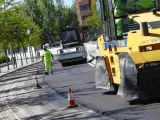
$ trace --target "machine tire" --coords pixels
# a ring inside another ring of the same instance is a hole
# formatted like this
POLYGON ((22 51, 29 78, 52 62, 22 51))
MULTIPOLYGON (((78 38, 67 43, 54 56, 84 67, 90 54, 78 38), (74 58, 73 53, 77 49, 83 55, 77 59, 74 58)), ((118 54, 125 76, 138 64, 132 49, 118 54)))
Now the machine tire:
POLYGON ((68 65, 65 63, 61 63, 62 67, 66 67, 68 65))
POLYGON ((147 100, 156 100, 158 99, 159 101, 160 97, 160 93, 159 95, 160 87, 159 88, 160 84, 160 80, 159 82, 160 77, 159 70, 160 72, 160 62, 156 64, 159 64, 159 65, 154 64, 156 63, 151 63, 149 64, 147 63, 142 66, 144 67, 139 68, 138 77, 138 81, 139 79, 138 83, 140 91, 143 92, 144 95, 146 96, 147 100))
POLYGON ((95 78, 96 88, 100 88, 109 89, 110 88, 110 84, 108 75, 108 71, 107 71, 105 63, 104 58, 100 57, 97 57, 95 69, 95 78))
POLYGON ((83 61, 83 63, 87 63, 87 58, 84 58, 83 61))

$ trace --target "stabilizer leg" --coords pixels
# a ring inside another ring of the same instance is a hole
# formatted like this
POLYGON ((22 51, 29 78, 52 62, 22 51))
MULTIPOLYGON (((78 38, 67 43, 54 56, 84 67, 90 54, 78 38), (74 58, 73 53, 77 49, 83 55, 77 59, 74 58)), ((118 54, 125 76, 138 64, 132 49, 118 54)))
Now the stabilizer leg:
POLYGON ((123 98, 126 98, 130 100, 134 100, 138 99, 141 100, 139 99, 143 100, 146 99, 145 95, 143 94, 142 93, 139 89, 137 76, 138 75, 138 71, 131 57, 126 53, 120 53, 119 55, 120 61, 120 65, 121 77, 121 81, 118 91, 117 95, 119 95, 123 98))
POLYGON ((105 63, 104 58, 99 57, 98 59, 97 57, 96 63, 95 74, 95 78, 96 88, 98 88, 109 89, 110 87, 109 77, 108 74, 105 63))

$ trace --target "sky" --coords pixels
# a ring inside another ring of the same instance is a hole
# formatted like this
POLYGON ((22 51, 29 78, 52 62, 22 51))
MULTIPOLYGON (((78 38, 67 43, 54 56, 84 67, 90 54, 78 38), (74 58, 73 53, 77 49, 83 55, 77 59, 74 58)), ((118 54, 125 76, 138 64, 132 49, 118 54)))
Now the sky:
POLYGON ((64 0, 65 4, 65 5, 70 6, 72 5, 72 0, 64 0))
MULTIPOLYGON (((72 5, 72 1, 74 0, 64 0, 65 5, 70 6, 72 5)), ((17 1, 23 1, 21 0, 14 0, 17 1)))

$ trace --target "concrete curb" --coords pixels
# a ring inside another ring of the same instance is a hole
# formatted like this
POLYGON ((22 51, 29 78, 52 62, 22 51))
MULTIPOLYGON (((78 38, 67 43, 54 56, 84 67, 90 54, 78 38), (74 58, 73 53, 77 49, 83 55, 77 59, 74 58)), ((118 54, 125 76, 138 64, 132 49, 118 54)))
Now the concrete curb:
POLYGON ((2 75, 0 75, 0 78, 5 76, 14 72, 22 69, 29 66, 42 62, 42 60, 41 60, 37 62, 36 62, 23 66, 19 68, 17 68, 9 72, 5 73, 2 75))

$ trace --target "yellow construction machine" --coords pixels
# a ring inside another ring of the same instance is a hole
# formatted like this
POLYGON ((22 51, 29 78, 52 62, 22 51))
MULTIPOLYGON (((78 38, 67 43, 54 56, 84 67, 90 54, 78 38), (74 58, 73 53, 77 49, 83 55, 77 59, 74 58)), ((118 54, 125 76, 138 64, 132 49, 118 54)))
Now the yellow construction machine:
POLYGON ((96 87, 106 89, 113 89, 115 93, 123 98, 128 98, 131 100, 138 99, 142 100, 152 98, 156 98, 160 96, 160 34, 160 0, 97 0, 96 6, 98 15, 101 20, 102 30, 103 34, 99 36, 97 41, 99 53, 96 58, 95 77, 96 87))

